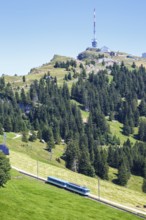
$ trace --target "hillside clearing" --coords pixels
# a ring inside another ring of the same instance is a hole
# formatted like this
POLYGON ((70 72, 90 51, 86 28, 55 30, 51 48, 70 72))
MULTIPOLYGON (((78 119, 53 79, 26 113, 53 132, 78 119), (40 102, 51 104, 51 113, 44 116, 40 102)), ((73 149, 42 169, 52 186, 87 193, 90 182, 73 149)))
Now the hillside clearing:
POLYGON ((110 129, 112 134, 117 136, 120 140, 121 144, 123 144, 129 137, 129 140, 133 143, 137 142, 136 141, 136 139, 132 136, 137 135, 138 131, 138 128, 135 128, 134 131, 134 135, 127 136, 122 133, 123 129, 123 124, 116 120, 112 120, 114 121, 108 121, 109 126, 110 124, 110 129))
MULTIPOLYGON (((62 169, 65 165, 65 161, 60 158, 64 152, 65 145, 61 144, 56 146, 52 151, 52 155, 47 151, 46 150, 46 143, 42 143, 38 140, 37 140, 34 142, 30 142, 26 143, 21 140, 22 139, 21 134, 17 134, 10 132, 8 133, 6 133, 7 138, 7 145, 8 145, 10 150, 18 152, 21 152, 28 155, 32 158, 36 160, 38 160, 48 164, 52 164, 58 167, 62 167, 62 169), (59 163, 57 160, 59 157, 59 163)), ((0 141, 2 144, 3 138, 0 134, 0 141)))

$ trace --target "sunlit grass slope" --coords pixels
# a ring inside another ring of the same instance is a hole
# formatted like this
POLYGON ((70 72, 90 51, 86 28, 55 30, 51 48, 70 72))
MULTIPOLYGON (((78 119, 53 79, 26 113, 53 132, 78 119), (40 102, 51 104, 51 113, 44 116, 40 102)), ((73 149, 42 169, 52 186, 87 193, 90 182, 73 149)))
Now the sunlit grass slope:
MULTIPOLYGON (((10 161, 12 165, 21 169, 26 170, 26 171, 35 174, 33 175, 37 175, 37 164, 38 166, 38 170, 39 176, 46 178, 48 177, 46 176, 53 176, 75 183, 90 188, 92 194, 93 194, 97 195, 98 187, 98 182, 96 178, 92 178, 84 175, 73 172, 67 169, 48 164, 41 162, 42 161, 37 162, 37 160, 30 158, 30 156, 23 153, 11 151, 10 157, 10 161)), ((142 193, 141 191, 135 190, 135 186, 133 189, 129 189, 126 187, 121 187, 112 183, 112 182, 100 180, 100 193, 103 198, 120 203, 121 204, 127 205, 127 206, 136 208, 137 206, 141 207, 138 209, 144 210, 143 205, 145 204, 146 198, 146 194, 142 193)), ((141 180, 142 183, 142 177, 140 180, 141 180)), ((137 181, 136 178, 135 181, 137 181)))
POLYGON ((114 120, 112 121, 108 121, 109 126, 110 124, 110 129, 112 134, 115 135, 120 138, 121 145, 122 144, 129 138, 132 143, 135 143, 137 141, 134 137, 135 134, 136 136, 138 132, 138 128, 134 128, 134 134, 129 136, 127 136, 122 133, 123 129, 123 124, 118 121, 114 120))
MULTIPOLYGON (((63 167, 65 166, 65 162, 60 157, 63 155, 65 147, 66 146, 62 144, 54 146, 56 147, 52 150, 52 156, 46 149, 46 143, 42 143, 38 140, 37 140, 34 142, 30 142, 30 141, 26 143, 21 140, 22 139, 21 134, 16 134, 11 132, 6 134, 7 136, 6 144, 8 145, 9 149, 16 152, 20 152, 28 155, 32 158, 36 160, 43 161, 41 162, 52 164, 59 167, 63 167), (57 159, 60 158, 59 161, 58 163, 57 159)), ((0 134, 0 143, 3 143, 3 138, 0 134)))
MULTIPOLYGON (((19 76, 15 75, 15 76, 4 75, 6 83, 8 83, 8 82, 12 84, 13 89, 19 91, 22 87, 23 88, 27 91, 34 80, 38 80, 44 76, 46 74, 51 73, 49 74, 53 77, 57 77, 57 80, 58 86, 62 86, 64 82, 65 73, 66 74, 70 71, 66 71, 65 68, 54 68, 54 64, 57 62, 65 62, 74 58, 66 57, 67 56, 54 55, 53 59, 48 63, 44 64, 39 67, 33 68, 30 71, 30 73, 25 75, 25 82, 23 82, 23 76, 19 76), (18 89, 19 87, 19 90, 18 89)), ((70 89, 71 87, 73 82, 76 82, 76 79, 72 79, 72 80, 66 82, 68 85, 70 89)))
POLYGON ((47 184, 41 182, 28 177, 23 176, 19 173, 12 171, 12 179, 8 183, 5 188, 0 188, 0 220, 20 220, 24 219, 31 220, 77 220, 94 220, 98 219, 103 220, 137 220, 141 218, 139 218, 127 213, 113 209, 109 207, 88 199, 47 184))
MULTIPOLYGON (((62 155, 64 151, 65 145, 57 145, 53 152, 52 158, 50 158, 50 154, 45 150, 45 145, 39 142, 38 139, 35 143, 29 142, 25 144, 21 141, 21 137, 15 138, 17 136, 13 133, 7 133, 7 144, 10 149, 10 160, 12 165, 27 171, 36 175, 37 173, 37 163, 38 165, 39 175, 45 178, 48 176, 54 176, 82 185, 89 187, 91 189, 91 193, 97 195, 98 183, 97 179, 93 178, 73 172, 65 168, 65 163, 61 158, 58 163, 56 159, 62 155)), ((142 184, 143 180, 142 177, 131 176, 129 181, 127 187, 121 187, 112 183, 112 180, 117 178, 116 173, 117 175, 117 170, 110 167, 109 177, 110 175, 110 181, 104 181, 100 180, 101 190, 101 197, 129 206, 133 207, 140 206, 142 210, 146 200, 146 194, 142 193, 142 184)), ((0 136, 0 140, 2 144, 2 136, 0 136)))

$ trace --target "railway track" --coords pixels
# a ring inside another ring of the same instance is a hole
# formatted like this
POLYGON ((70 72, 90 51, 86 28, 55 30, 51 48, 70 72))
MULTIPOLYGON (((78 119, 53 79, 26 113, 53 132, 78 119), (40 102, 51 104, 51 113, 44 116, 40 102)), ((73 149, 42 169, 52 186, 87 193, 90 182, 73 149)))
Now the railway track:
MULTIPOLYGON (((146 213, 139 210, 124 206, 120 204, 109 201, 102 198, 98 198, 97 196, 91 194, 88 196, 85 197, 92 200, 93 200, 100 203, 105 204, 113 208, 115 208, 134 215, 146 220, 146 213)), ((33 174, 32 174, 20 169, 13 166, 12 167, 12 168, 23 174, 31 177, 41 181, 46 182, 46 179, 33 174)))
POLYGON ((145 219, 146 220, 146 213, 143 212, 138 210, 127 207, 120 204, 114 203, 110 201, 103 199, 100 198, 100 199, 96 197, 93 195, 89 195, 88 198, 92 200, 96 201, 100 203, 105 204, 113 208, 129 213, 137 216, 141 218, 141 219, 145 219))

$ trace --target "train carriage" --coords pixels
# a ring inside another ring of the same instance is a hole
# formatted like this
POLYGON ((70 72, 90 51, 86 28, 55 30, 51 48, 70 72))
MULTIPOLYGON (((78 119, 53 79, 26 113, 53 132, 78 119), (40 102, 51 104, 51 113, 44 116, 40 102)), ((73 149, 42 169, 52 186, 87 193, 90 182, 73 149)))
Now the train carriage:
POLYGON ((88 188, 82 186, 76 185, 76 184, 65 181, 64 180, 49 176, 47 179, 47 183, 51 183, 52 184, 68 190, 82 195, 87 196, 89 195, 90 191, 88 188))
POLYGON ((88 188, 77 185, 73 183, 67 183, 66 188, 67 189, 74 192, 78 193, 82 195, 88 196, 90 192, 90 190, 88 188))
POLYGON ((47 182, 58 186, 64 188, 65 188, 68 182, 54 177, 49 176, 47 179, 47 182))

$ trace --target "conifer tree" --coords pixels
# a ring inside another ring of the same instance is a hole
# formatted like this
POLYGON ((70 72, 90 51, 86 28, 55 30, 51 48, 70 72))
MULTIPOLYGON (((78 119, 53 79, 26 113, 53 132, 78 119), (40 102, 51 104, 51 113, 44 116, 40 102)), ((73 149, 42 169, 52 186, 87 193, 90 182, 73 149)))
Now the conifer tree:
POLYGON ((68 76, 68 80, 71 80, 72 78, 72 76, 70 72, 69 72, 68 76))
POLYGON ((146 116, 146 103, 144 99, 142 99, 140 104, 139 107, 139 111, 141 116, 146 116))
POLYGON ((26 79, 24 75, 22 78, 23 82, 26 82, 26 79))
POLYGON ((41 140, 42 138, 42 132, 40 128, 37 133, 37 138, 41 140))
POLYGON ((131 67, 134 68, 136 68, 136 66, 135 62, 133 62, 131 67))
POLYGON ((68 79, 68 77, 66 73, 64 79, 65 80, 67 81, 68 79))
POLYGON ((146 192, 146 178, 143 178, 143 181, 142 190, 145 194, 146 192))
POLYGON ((80 151, 79 166, 79 172, 89 176, 94 176, 95 174, 95 172, 93 166, 91 165, 89 152, 88 149, 88 139, 86 135, 84 134, 86 133, 83 133, 80 138, 79 147, 80 145, 80 151))
POLYGON ((3 135, 3 128, 1 122, 0 125, 0 135, 3 135))
POLYGON ((48 149, 51 153, 52 149, 53 148, 55 147, 55 143, 53 133, 51 128, 49 128, 48 130, 48 134, 47 147, 47 151, 48 149))
POLYGON ((109 169, 107 161, 107 155, 106 151, 100 150, 96 148, 95 153, 95 157, 94 166, 96 174, 102 178, 103 179, 109 180, 108 179, 108 171, 109 169))
POLYGON ((4 123, 4 129, 7 133, 8 132, 12 131, 12 124, 11 117, 10 116, 6 116, 4 123))
POLYGON ((89 155, 87 151, 82 151, 80 152, 79 167, 79 172, 81 173, 92 177, 95 176, 95 171, 93 167, 90 162, 89 155))
POLYGON ((143 171, 143 177, 146 178, 146 159, 144 160, 143 171))
POLYGON ((119 185, 124 186, 127 184, 128 180, 128 173, 127 168, 124 162, 123 161, 119 167, 118 172, 118 181, 119 185))
POLYGON ((95 154, 94 161, 94 166, 96 175, 100 176, 100 168, 101 160, 101 156, 100 152, 97 148, 96 146, 95 149, 94 156, 95 154))
POLYGON ((74 141, 72 140, 68 143, 65 153, 66 167, 76 172, 78 171, 79 155, 79 147, 77 141, 74 141))
POLYGON ((83 67, 81 74, 82 77, 85 78, 87 77, 86 71, 83 67))
POLYGON ((129 125, 128 124, 127 122, 125 125, 124 123, 123 130, 123 134, 129 136, 131 132, 131 129, 129 125))
POLYGON ((7 158, 6 157, 1 151, 0 154, 0 187, 2 187, 4 186, 4 183, 5 185, 7 181, 10 180, 10 171, 11 167, 10 166, 9 159, 7 158))
POLYGON ((146 141, 146 119, 142 119, 139 126, 138 135, 140 140, 142 141, 146 141))
POLYGON ((106 150, 102 150, 101 153, 101 157, 100 172, 100 177, 103 179, 108 180, 108 175, 109 167, 107 161, 107 151, 106 150))
POLYGON ((25 104, 27 103, 27 100, 26 95, 23 87, 21 90, 21 95, 20 93, 22 103, 25 104))
POLYGON ((24 131, 22 134, 22 141, 24 142, 28 142, 27 134, 28 133, 24 131))
POLYGON ((37 138, 37 136, 35 132, 33 131, 32 131, 30 136, 29 137, 29 141, 30 141, 34 142, 37 138))

